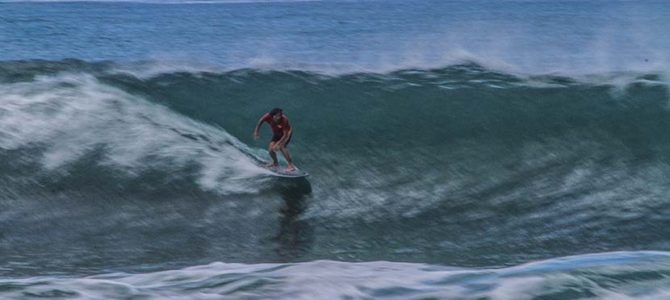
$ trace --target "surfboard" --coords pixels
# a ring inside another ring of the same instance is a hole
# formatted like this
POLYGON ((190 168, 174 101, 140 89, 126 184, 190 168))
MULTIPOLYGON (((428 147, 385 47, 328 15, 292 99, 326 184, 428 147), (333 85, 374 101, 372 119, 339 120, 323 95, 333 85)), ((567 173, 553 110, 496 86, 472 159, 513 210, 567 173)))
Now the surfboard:
MULTIPOLYGON (((248 157, 258 166, 267 170, 271 172, 271 176, 289 178, 302 178, 310 175, 306 172, 296 168, 296 169, 290 172, 286 171, 286 166, 272 167, 266 167, 270 162, 265 161, 252 152, 247 149, 243 147, 236 147, 239 150, 248 157)), ((227 142, 234 147, 236 146, 230 142, 227 142)))
POLYGON ((273 167, 267 167, 267 162, 260 162, 258 165, 263 168, 266 169, 272 173, 272 176, 290 178, 299 178, 308 176, 309 174, 306 172, 296 168, 295 170, 291 171, 286 171, 286 167, 285 166, 273 167))

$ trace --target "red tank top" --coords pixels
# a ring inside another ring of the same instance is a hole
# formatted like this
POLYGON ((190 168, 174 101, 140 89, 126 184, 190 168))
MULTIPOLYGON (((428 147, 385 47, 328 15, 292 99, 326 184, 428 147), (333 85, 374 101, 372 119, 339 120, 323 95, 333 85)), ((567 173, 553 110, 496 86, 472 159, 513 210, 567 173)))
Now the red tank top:
POLYGON ((282 117, 278 123, 275 123, 275 122, 272 117, 269 113, 266 113, 263 118, 263 121, 267 122, 270 125, 274 135, 283 135, 284 131, 288 131, 291 127, 288 118, 284 115, 282 115, 282 117))

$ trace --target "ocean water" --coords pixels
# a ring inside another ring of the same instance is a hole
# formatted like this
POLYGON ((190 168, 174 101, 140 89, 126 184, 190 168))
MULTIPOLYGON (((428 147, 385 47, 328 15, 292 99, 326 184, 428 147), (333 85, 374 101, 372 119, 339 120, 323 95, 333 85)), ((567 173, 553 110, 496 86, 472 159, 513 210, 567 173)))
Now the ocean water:
POLYGON ((600 1, 484 0, 462 1, 107 1, 0 1, 0 299, 670 299, 670 41, 670 3, 663 1, 600 1), (298 180, 272 177, 254 161, 267 158, 268 128, 263 128, 261 141, 254 141, 251 131, 260 116, 275 106, 283 107, 295 130, 290 149, 297 165, 311 176, 298 180))

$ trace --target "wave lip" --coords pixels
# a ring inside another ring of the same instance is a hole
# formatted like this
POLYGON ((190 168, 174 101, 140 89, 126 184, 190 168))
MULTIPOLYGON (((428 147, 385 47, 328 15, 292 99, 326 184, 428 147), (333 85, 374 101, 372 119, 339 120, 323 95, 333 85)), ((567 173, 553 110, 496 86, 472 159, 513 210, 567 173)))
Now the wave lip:
POLYGON ((413 299, 437 298, 476 299, 535 299, 539 297, 579 299, 655 299, 670 296, 669 281, 666 275, 670 270, 670 252, 639 251, 635 252, 616 252, 584 255, 547 260, 506 268, 476 269, 453 268, 433 265, 379 261, 375 262, 354 263, 331 261, 318 261, 290 264, 239 264, 215 263, 182 269, 139 274, 115 273, 76 278, 50 277, 36 277, 24 279, 0 279, 0 295, 9 298, 49 296, 53 297, 87 299, 138 297, 150 299, 208 299, 219 297, 242 297, 248 299, 334 299, 338 298, 413 299))
POLYGON ((243 85, 245 81, 265 77, 272 79, 287 78, 319 85, 331 83, 335 80, 345 83, 376 83, 385 85, 387 89, 397 89, 415 86, 435 86, 449 90, 471 87, 506 88, 563 88, 577 86, 609 86, 621 89, 634 84, 649 86, 668 86, 666 73, 662 70, 650 70, 643 72, 625 71, 571 74, 558 72, 552 73, 526 73, 497 67, 475 59, 458 59, 449 64, 434 66, 401 66, 385 68, 349 68, 341 65, 279 64, 259 64, 231 66, 226 67, 214 64, 201 63, 185 60, 145 60, 121 63, 110 61, 91 62, 75 59, 65 59, 55 61, 37 60, 0 61, 0 82, 12 83, 33 81, 41 76, 58 76, 65 73, 79 73, 92 75, 99 78, 130 77, 145 83, 162 79, 189 80, 206 80, 237 81, 243 85))

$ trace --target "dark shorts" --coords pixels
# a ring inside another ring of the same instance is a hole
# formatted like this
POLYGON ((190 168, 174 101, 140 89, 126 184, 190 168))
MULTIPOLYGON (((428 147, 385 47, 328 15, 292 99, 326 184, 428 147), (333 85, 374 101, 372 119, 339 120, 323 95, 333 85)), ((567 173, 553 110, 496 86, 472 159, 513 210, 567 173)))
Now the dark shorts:
MULTIPOLYGON (((272 142, 276 142, 280 140, 283 136, 283 134, 279 134, 281 135, 273 135, 272 139, 271 140, 272 142)), ((290 143, 292 136, 289 136, 285 144, 286 147, 290 143)))

